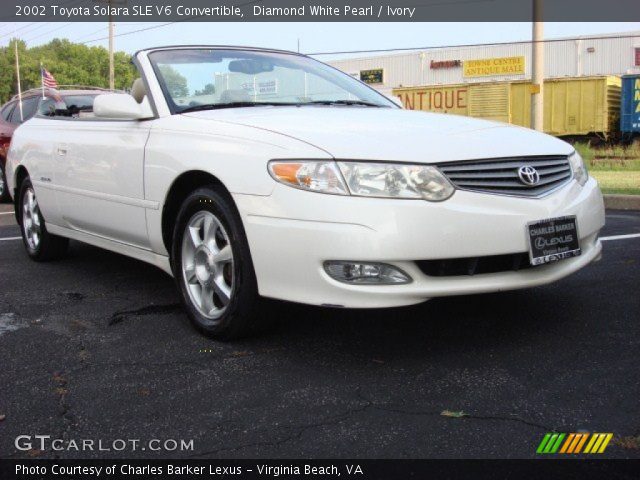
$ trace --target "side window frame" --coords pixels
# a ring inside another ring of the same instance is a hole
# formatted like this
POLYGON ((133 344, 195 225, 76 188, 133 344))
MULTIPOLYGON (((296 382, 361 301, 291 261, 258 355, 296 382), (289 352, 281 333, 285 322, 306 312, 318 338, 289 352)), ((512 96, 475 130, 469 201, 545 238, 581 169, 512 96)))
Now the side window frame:
POLYGON ((23 122, 28 120, 32 118, 37 114, 41 100, 41 96, 32 96, 22 100, 23 102, 23 122), (33 102, 36 106, 29 112, 25 109, 25 105, 30 106, 33 102))
POLYGON ((2 121, 9 123, 14 109, 17 103, 18 102, 12 101, 14 102, 9 102, 2 110, 0 113, 0 117, 2 121))
POLYGON ((22 122, 20 114, 20 108, 19 101, 16 101, 13 109, 7 120, 10 123, 14 125, 20 125, 22 122))

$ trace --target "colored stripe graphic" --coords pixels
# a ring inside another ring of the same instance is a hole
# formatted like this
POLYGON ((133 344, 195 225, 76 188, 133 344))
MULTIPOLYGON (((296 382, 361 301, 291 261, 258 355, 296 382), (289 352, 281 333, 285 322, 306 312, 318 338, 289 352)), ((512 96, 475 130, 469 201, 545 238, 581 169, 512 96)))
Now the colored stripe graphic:
POLYGON ((583 447, 589 436, 589 434, 582 434, 582 437, 576 447, 574 451, 575 454, 580 453, 583 447))
POLYGON ((613 437, 613 433, 595 433, 591 434, 587 433, 546 433, 535 452, 541 454, 553 454, 557 453, 564 454, 580 454, 578 453, 592 454, 603 453, 613 437))
POLYGON ((573 441, 575 436, 575 434, 574 433, 570 433, 568 437, 559 453, 563 453, 562 454, 566 453, 568 448, 573 441))
POLYGON ((539 445, 537 451, 535 452, 539 454, 543 453, 544 449, 544 448, 546 445, 551 436, 551 434, 547 433, 544 437, 539 445))
POLYGON ((596 441, 598 436, 597 434, 593 434, 585 449, 585 452, 583 453, 590 453, 592 448, 596 441))
POLYGON ((551 450, 554 445, 556 440, 558 436, 557 432, 556 434, 552 434, 552 435, 547 444, 543 452, 544 453, 552 453, 551 450))
POLYGON ((611 440, 613 436, 612 432, 611 433, 605 434, 606 436, 605 440, 603 442, 600 447, 599 451, 596 453, 603 453, 606 448, 611 440))

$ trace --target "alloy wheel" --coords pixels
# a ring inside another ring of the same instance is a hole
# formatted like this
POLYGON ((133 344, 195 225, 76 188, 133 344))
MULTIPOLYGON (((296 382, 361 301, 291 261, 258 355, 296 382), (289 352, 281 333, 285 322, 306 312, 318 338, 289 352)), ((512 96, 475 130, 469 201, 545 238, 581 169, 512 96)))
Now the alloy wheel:
POLYGON ((210 320, 216 320, 223 314, 231 300, 233 294, 234 280, 234 262, 232 249, 227 232, 219 219, 212 213, 208 211, 199 211, 191 217, 185 228, 182 241, 181 265, 183 280, 192 302, 203 316, 210 320))
POLYGON ((32 188, 28 188, 22 202, 23 214, 22 222, 23 228, 28 245, 33 250, 37 250, 40 244, 42 233, 42 219, 37 200, 34 192, 32 188))

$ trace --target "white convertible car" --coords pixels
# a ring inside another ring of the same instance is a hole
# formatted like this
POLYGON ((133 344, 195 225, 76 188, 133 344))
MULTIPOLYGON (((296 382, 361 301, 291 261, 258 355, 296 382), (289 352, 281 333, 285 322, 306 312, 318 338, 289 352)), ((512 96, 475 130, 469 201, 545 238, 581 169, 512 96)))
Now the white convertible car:
POLYGON ((550 283, 577 271, 600 257, 599 231, 604 225, 603 200, 595 179, 590 178, 581 158, 569 144, 532 130, 464 117, 401 110, 394 102, 346 74, 301 54, 261 49, 201 46, 146 49, 133 56, 140 75, 129 94, 106 94, 96 97, 92 117, 35 117, 17 129, 10 147, 7 176, 27 252, 36 261, 62 256, 72 238, 152 263, 174 276, 190 319, 200 331, 223 340, 246 334, 260 318, 261 297, 337 307, 375 308, 415 304, 433 297, 509 290, 550 283))

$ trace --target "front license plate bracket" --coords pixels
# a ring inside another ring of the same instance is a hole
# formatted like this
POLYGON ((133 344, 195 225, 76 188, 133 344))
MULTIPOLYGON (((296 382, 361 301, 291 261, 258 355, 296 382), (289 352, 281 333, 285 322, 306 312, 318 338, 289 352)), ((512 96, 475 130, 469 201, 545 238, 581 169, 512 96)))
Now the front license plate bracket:
POLYGON ((579 256, 581 253, 578 231, 577 220, 575 216, 566 216, 527 223, 527 235, 529 246, 529 254, 531 266, 541 265, 572 257, 579 256))

